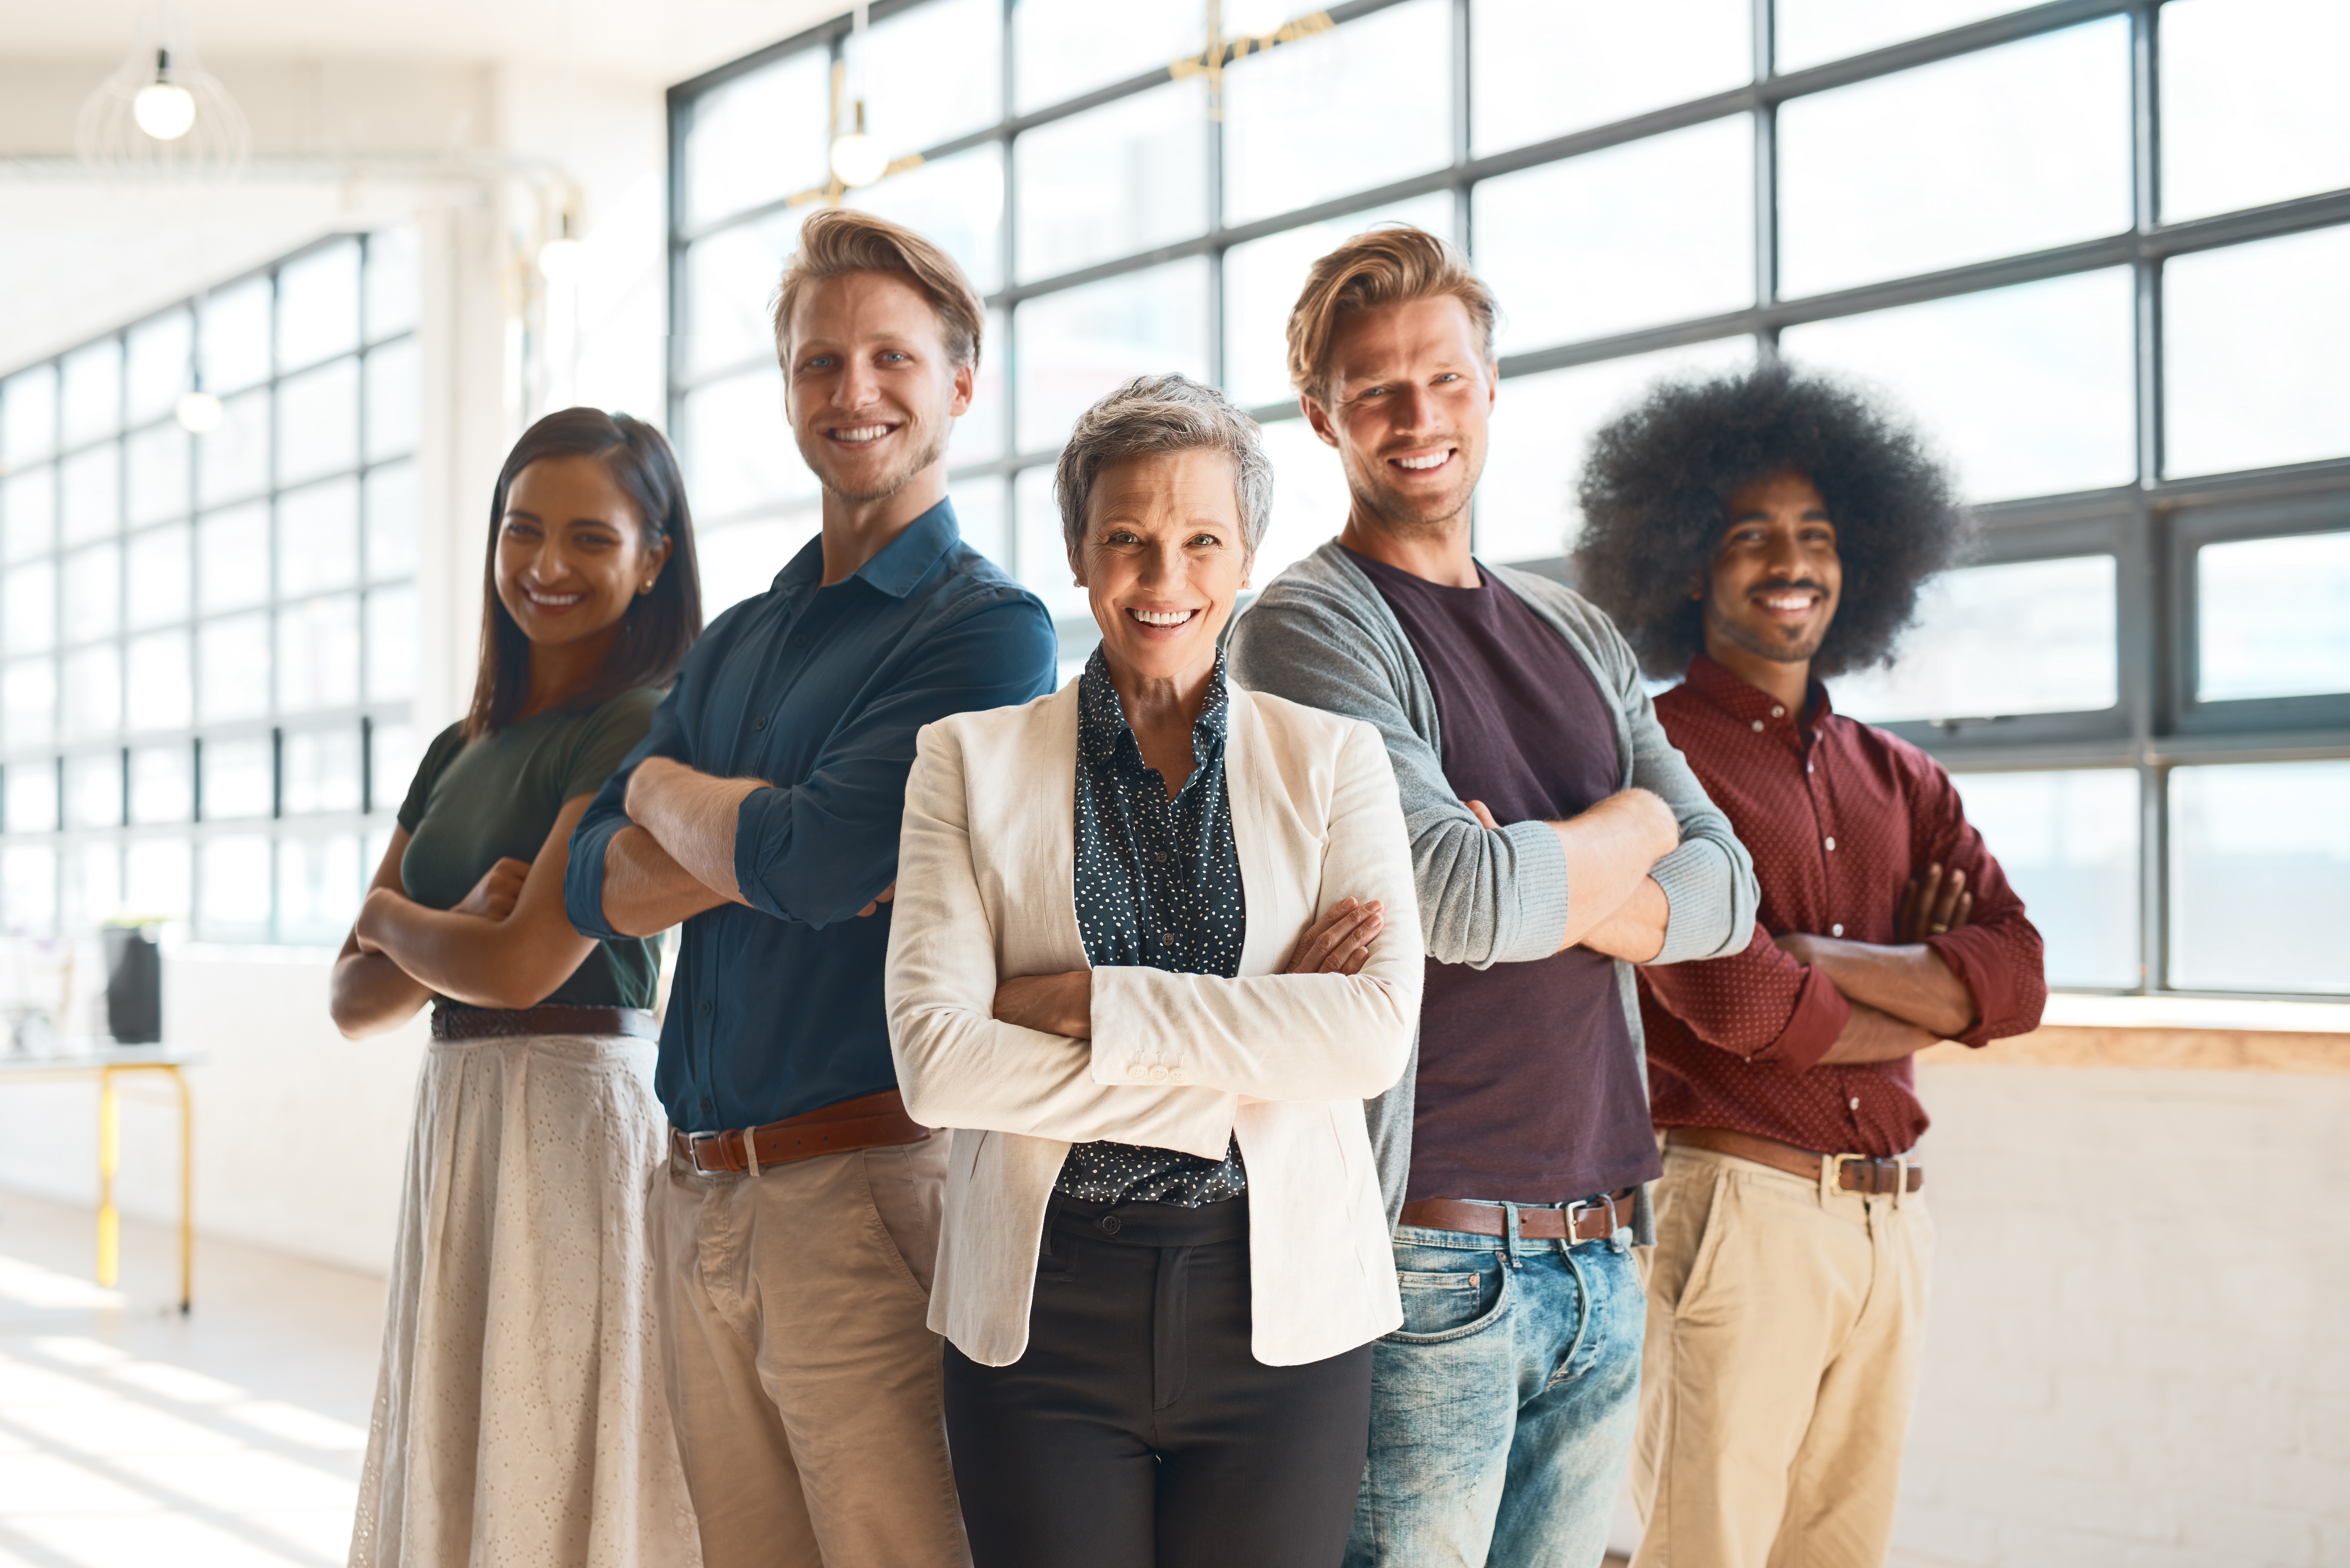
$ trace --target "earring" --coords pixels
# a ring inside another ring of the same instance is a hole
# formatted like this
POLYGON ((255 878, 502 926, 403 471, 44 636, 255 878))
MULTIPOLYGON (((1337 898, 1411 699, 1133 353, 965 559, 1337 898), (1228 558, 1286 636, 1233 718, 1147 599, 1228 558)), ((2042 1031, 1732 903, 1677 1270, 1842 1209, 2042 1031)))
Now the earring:
POLYGON ((639 587, 638 593, 640 597, 650 593, 654 586, 653 581, 648 581, 639 587))

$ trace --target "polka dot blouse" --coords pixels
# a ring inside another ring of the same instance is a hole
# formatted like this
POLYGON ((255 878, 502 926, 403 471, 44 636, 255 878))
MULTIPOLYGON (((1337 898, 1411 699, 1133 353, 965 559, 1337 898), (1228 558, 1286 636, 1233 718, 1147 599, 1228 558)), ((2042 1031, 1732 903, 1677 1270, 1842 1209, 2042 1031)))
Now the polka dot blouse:
MULTIPOLYGON (((1237 976, 1245 934, 1245 909, 1225 774, 1229 704, 1221 657, 1192 733, 1194 772, 1170 801, 1162 774, 1146 763, 1097 649, 1079 680, 1075 821, 1075 899, 1089 965, 1149 967, 1182 973, 1237 976)), ((1055 1189, 1066 1196, 1095 1203, 1154 1202, 1196 1208, 1232 1199, 1245 1189, 1245 1173, 1235 1140, 1220 1162, 1173 1150, 1102 1141, 1075 1145, 1066 1158, 1055 1189)))

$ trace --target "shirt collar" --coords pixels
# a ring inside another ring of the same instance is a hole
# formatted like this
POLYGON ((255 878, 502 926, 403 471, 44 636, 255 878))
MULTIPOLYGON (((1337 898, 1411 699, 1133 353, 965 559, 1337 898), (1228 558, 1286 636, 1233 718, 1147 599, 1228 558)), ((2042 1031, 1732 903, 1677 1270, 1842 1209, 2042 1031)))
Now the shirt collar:
MULTIPOLYGON (((1146 765, 1108 675, 1104 655, 1098 644, 1081 673, 1078 697, 1081 753, 1097 757, 1105 754, 1120 765, 1140 772, 1146 765)), ((1196 765, 1207 763, 1222 750, 1229 730, 1229 702, 1223 656, 1220 650, 1210 681, 1208 691, 1192 732, 1196 765)))
POLYGON ((1771 695, 1747 682, 1700 651, 1693 657, 1687 670, 1686 684, 1693 694, 1758 732, 1773 730, 1794 732, 1799 727, 1816 734, 1824 726, 1833 711, 1825 687, 1815 678, 1809 682, 1805 713, 1791 713, 1771 695))
MULTIPOLYGON (((852 575, 891 597, 902 599, 914 589, 943 555, 960 540, 959 525, 951 500, 945 499, 917 517, 852 575)), ((821 578, 821 537, 808 545, 792 566, 821 578)))

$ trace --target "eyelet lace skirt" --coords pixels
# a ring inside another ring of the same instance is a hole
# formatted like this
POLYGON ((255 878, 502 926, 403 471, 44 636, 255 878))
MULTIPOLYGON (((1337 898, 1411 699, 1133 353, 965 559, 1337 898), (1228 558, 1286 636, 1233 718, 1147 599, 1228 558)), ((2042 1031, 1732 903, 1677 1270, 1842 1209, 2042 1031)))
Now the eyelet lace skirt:
POLYGON ((664 1158, 665 1118, 651 1091, 655 1043, 622 1037, 542 1036, 433 1043, 420 1078, 380 1376, 348 1562, 359 1568, 699 1568, 701 1549, 665 1394, 645 1220, 650 1185, 664 1158))

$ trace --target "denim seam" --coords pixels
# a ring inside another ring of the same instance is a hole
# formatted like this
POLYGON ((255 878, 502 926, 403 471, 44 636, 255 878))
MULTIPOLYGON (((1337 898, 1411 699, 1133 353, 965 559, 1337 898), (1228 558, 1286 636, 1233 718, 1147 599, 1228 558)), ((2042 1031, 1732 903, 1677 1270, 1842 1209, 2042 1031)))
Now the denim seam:
POLYGON ((1383 1337, 1390 1343, 1414 1346, 1450 1343, 1487 1331, 1500 1322, 1511 1305, 1511 1276, 1504 1269, 1500 1275, 1495 1302, 1492 1307, 1466 1324, 1431 1334, 1414 1334, 1400 1328, 1391 1331, 1383 1337))

